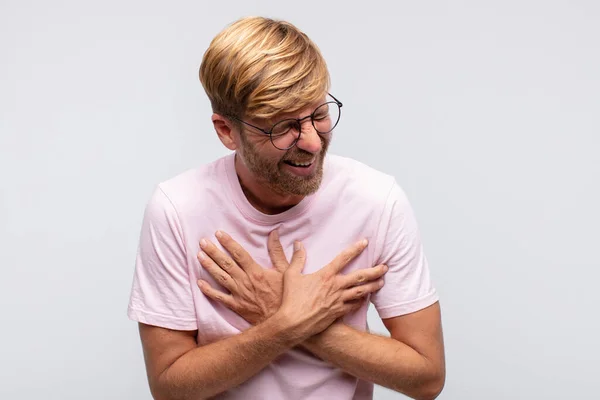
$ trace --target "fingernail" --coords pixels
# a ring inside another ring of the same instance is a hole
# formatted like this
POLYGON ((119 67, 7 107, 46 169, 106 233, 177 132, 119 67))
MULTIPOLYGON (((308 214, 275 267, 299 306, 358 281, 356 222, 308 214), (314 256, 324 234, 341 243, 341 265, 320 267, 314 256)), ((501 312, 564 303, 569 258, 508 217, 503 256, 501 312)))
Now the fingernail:
POLYGON ((294 244, 294 251, 297 251, 301 250, 302 246, 301 242, 297 241, 295 241, 294 244))
POLYGON ((200 246, 201 248, 205 248, 207 245, 208 244, 206 240, 205 239, 201 239, 200 242, 200 246))
POLYGON ((380 287, 382 287, 384 285, 384 281, 383 280, 379 280, 378 285, 380 287))
POLYGON ((217 238, 221 239, 223 237, 223 233, 221 231, 217 231, 215 235, 217 238))
POLYGON ((279 238, 279 236, 278 229, 277 229, 273 231, 273 235, 274 239, 278 240, 279 238))
POLYGON ((201 260, 204 260, 206 258, 206 254, 204 252, 200 251, 198 254, 198 258, 201 260))
POLYGON ((388 270, 389 269, 387 265, 384 265, 383 268, 384 272, 387 272, 388 270))
POLYGON ((363 239, 360 243, 362 246, 366 246, 368 244, 368 240, 367 239, 363 239))
POLYGON ((198 280, 197 282, 199 287, 202 287, 204 285, 204 281, 202 280, 198 280))

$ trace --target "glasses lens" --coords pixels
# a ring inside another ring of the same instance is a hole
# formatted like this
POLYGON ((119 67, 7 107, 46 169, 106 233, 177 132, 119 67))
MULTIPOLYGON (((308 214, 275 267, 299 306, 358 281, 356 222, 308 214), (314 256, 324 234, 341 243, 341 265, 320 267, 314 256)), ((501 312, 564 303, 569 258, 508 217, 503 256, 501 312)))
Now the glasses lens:
POLYGON ((297 120, 289 119, 287 120, 283 120, 277 123, 272 127, 271 134, 271 140, 274 146, 278 148, 283 150, 291 148, 294 145, 298 138, 300 130, 299 124, 297 120))
POLYGON ((335 127, 339 121, 341 112, 340 113, 340 108, 336 102, 329 102, 320 106, 314 111, 313 116, 313 124, 316 131, 322 134, 330 133, 335 127))

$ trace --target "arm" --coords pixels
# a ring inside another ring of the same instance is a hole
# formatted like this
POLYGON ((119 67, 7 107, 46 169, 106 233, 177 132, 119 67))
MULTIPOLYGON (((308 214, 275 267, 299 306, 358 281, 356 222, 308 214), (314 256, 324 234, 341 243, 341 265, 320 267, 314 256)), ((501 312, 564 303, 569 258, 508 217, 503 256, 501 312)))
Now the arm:
MULTIPOLYGON (((382 242, 382 253, 378 260, 389 266, 389 270, 385 275, 385 285, 370 297, 392 337, 382 337, 359 331, 338 323, 302 344, 308 350, 353 375, 398 391, 418 399, 435 398, 443 388, 445 377, 445 366, 440 311, 437 295, 430 280, 428 267, 414 214, 404 192, 394 184, 381 220, 378 236, 382 242)), ((240 269, 258 270, 251 258, 238 244, 227 236, 218 239, 234 260, 210 248, 209 255, 218 265, 202 264, 214 276, 231 274, 237 285, 228 287, 233 295, 224 304, 253 323, 246 315, 270 315, 268 310, 276 310, 277 301, 264 302, 264 298, 278 299, 277 293, 266 296, 261 295, 278 285, 276 281, 264 284, 270 280, 255 272, 244 276, 240 269), (253 281, 252 285, 243 284, 249 280, 253 281), (262 291, 256 296, 257 287, 262 291)), ((364 288, 383 274, 375 267, 353 272, 346 276, 354 289, 364 288)), ((277 238, 270 235, 268 243, 270 256, 275 268, 285 269, 286 261, 277 238)), ((206 287, 202 291, 213 299, 216 292, 206 287)))
MULTIPOLYGON (((199 329, 204 328, 197 325, 195 308, 187 263, 186 247, 176 207, 160 187, 153 195, 146 209, 143 222, 128 312, 129 317, 138 322, 150 388, 155 398, 160 400, 205 398, 224 391, 247 380, 280 354, 310 336, 322 331, 335 320, 353 308, 344 304, 337 291, 318 274, 302 275, 305 257, 304 249, 300 246, 294 253, 292 261, 283 278, 287 288, 280 297, 281 313, 273 313, 260 324, 238 335, 206 346, 198 347, 195 338, 199 329)), ((356 246, 347 256, 349 261, 364 250, 364 245, 356 246)), ((338 266, 333 266, 336 270, 344 267, 343 263, 338 266)))
POLYGON ((191 399, 207 399, 242 383, 267 366, 271 361, 303 339, 290 329, 290 325, 276 314, 261 324, 251 328, 238 335, 204 346, 198 347, 195 339, 196 331, 176 331, 140 323, 139 327, 150 388, 153 397, 158 400, 191 399))
MULTIPOLYGON (((338 288, 335 279, 337 272, 364 250, 366 243, 357 243, 321 271, 311 274, 302 274, 306 256, 303 246, 297 242, 291 264, 284 274, 282 300, 278 311, 262 322, 239 334, 198 348, 194 338, 196 331, 174 331, 141 324, 140 330, 149 382, 154 397, 159 400, 180 400, 209 398, 244 382, 265 367, 277 356, 331 325, 338 318, 357 308, 361 303, 350 302, 352 294, 338 288)), ((227 301, 228 295, 221 292, 214 295, 218 300, 227 301)))
POLYGON ((442 391, 445 379, 445 364, 440 309, 438 298, 430 278, 428 265, 414 212, 406 195, 400 187, 394 183, 381 219, 378 235, 381 241, 382 252, 379 260, 390 267, 385 276, 385 284, 371 299, 390 334, 389 338, 358 331, 350 327, 335 323, 330 329, 308 340, 304 345, 312 352, 353 375, 403 393, 415 399, 433 399, 442 391))
POLYGON ((149 384, 153 397, 159 400, 182 399, 201 399, 213 396, 243 382, 258 372, 274 358, 296 343, 295 336, 289 334, 289 325, 277 316, 239 335, 199 348, 195 339, 199 328, 196 323, 196 312, 189 283, 189 273, 186 267, 186 248, 176 207, 159 187, 154 193, 146 209, 143 222, 128 315, 138 322, 149 384))
POLYGON ((435 399, 443 389, 445 378, 445 365, 439 302, 429 307, 411 314, 382 320, 392 337, 384 337, 360 331, 340 323, 336 323, 323 332, 308 339, 302 345, 314 354, 344 370, 354 376, 397 391, 415 399, 435 399))

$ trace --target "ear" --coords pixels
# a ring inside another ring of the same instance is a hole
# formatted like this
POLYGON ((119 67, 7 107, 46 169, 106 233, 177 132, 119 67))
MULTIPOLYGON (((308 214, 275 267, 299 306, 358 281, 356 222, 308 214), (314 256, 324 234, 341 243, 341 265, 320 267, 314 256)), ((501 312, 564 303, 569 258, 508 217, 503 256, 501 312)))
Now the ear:
POLYGON ((231 122, 227 119, 219 114, 213 113, 211 119, 216 132, 219 138, 224 145, 230 150, 236 150, 237 148, 236 133, 235 128, 231 122))

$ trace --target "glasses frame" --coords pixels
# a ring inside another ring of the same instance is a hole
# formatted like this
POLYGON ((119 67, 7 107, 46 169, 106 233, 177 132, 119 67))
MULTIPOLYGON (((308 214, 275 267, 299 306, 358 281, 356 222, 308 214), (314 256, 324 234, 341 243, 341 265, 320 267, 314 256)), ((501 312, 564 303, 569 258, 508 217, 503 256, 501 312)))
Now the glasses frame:
POLYGON ((269 136, 270 140, 274 147, 281 150, 287 150, 295 146, 299 140, 301 135, 301 128, 302 124, 305 120, 310 118, 311 123, 316 132, 322 135, 324 135, 332 132, 339 122, 341 118, 343 103, 330 93, 326 93, 335 101, 328 101, 320 105, 309 115, 302 118, 286 118, 273 124, 270 130, 266 130, 264 129, 249 123, 231 114, 229 117, 244 124, 254 128, 263 133, 269 136), (298 135, 294 139, 290 146, 283 148, 279 147, 274 143, 272 133, 274 127, 285 121, 295 121, 300 129, 298 131, 298 135), (326 132, 320 132, 316 127, 314 121, 314 114, 319 108, 330 103, 336 104, 339 108, 339 114, 337 120, 330 130, 326 132))

